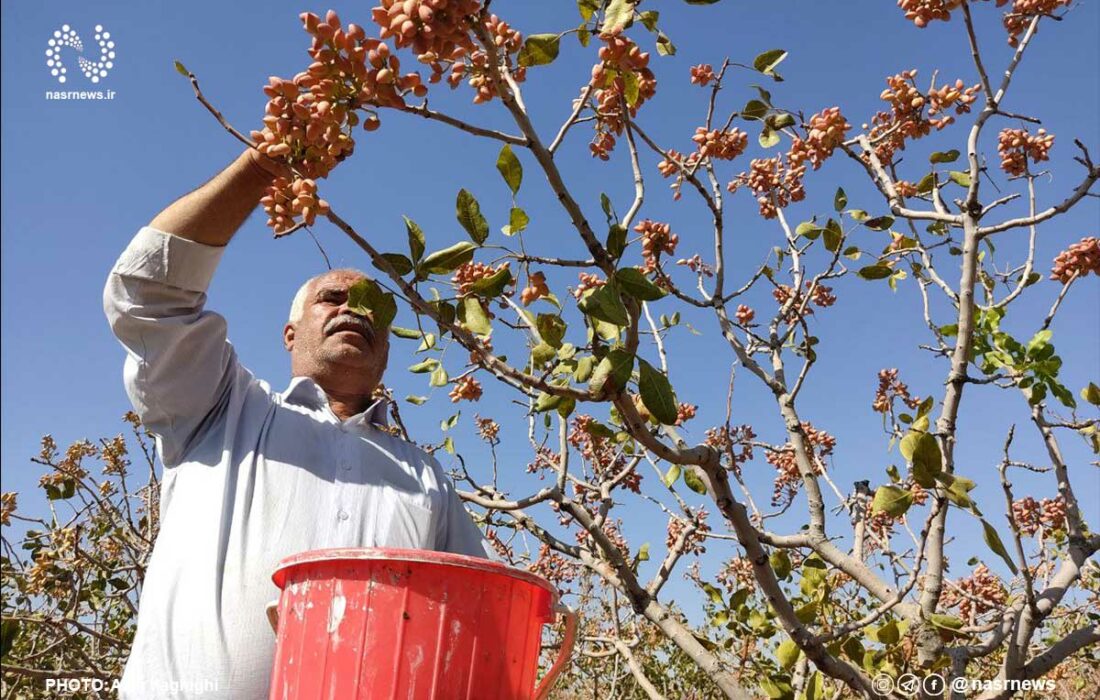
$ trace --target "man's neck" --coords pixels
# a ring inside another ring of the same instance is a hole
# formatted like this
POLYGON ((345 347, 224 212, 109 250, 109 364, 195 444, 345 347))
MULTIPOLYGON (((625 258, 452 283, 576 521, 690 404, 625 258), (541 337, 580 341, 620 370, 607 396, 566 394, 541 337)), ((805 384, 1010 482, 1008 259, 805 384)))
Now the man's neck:
POLYGON ((373 403, 372 392, 362 393, 344 393, 330 390, 321 385, 333 413, 342 421, 363 412, 373 403))

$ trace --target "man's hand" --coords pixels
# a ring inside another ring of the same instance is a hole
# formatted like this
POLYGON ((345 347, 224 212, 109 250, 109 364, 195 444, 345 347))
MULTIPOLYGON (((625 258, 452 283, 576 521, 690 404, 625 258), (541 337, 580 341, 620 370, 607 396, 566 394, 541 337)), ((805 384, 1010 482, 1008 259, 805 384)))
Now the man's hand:
POLYGON ((259 175, 264 178, 266 183, 270 184, 270 181, 278 177, 283 177, 289 179, 293 179, 293 173, 287 165, 284 160, 272 158, 251 147, 246 150, 250 162, 259 175))

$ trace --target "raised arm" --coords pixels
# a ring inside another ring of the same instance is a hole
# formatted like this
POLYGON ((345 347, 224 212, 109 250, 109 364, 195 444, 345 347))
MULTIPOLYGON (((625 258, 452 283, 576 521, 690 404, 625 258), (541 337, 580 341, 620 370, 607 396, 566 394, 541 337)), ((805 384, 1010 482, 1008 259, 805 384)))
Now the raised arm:
POLYGON ((247 149, 232 163, 202 186, 172 203, 154 218, 150 227, 196 242, 212 246, 225 246, 259 202, 266 188, 276 176, 288 173, 283 166, 252 149, 247 149))
POLYGON ((157 435, 161 457, 167 467, 180 463, 190 446, 200 440, 213 423, 206 418, 227 406, 234 389, 250 378, 238 365, 234 350, 226 340, 226 323, 222 316, 204 309, 207 288, 227 243, 255 207, 278 168, 264 157, 245 152, 214 178, 169 206, 135 236, 111 271, 104 292, 104 309, 114 333, 128 352, 123 375, 127 393, 146 426, 157 435))

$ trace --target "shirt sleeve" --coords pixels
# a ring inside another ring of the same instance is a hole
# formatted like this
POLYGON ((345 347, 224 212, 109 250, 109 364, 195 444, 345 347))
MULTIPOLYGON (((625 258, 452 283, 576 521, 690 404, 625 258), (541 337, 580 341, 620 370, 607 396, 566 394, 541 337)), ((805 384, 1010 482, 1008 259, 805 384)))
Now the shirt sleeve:
POLYGON ((199 439, 206 419, 226 398, 239 368, 234 350, 227 341, 225 318, 204 308, 207 288, 224 250, 179 237, 145 226, 135 236, 111 271, 104 292, 104 309, 111 328, 125 349, 124 385, 138 415, 157 437, 164 466, 176 466, 191 445, 199 439))
MULTIPOLYGON (((440 551, 492 559, 498 559, 495 552, 464 506, 450 478, 443 474, 440 482, 443 501, 443 521, 440 533, 440 551)), ((440 467, 439 474, 444 471, 440 467)))

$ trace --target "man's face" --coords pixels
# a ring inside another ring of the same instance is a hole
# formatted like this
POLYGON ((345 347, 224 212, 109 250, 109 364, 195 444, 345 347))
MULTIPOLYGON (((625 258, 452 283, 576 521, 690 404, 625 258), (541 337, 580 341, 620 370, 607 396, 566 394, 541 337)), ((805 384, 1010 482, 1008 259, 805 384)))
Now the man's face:
POLYGON ((349 288, 363 277, 357 273, 339 270, 326 274, 310 283, 301 317, 295 321, 287 324, 284 330, 284 342, 292 357, 292 371, 297 376, 306 376, 316 379, 340 380, 339 390, 354 393, 366 386, 368 391, 379 383, 386 366, 389 346, 388 329, 376 329, 367 317, 352 313, 347 306, 349 288))

